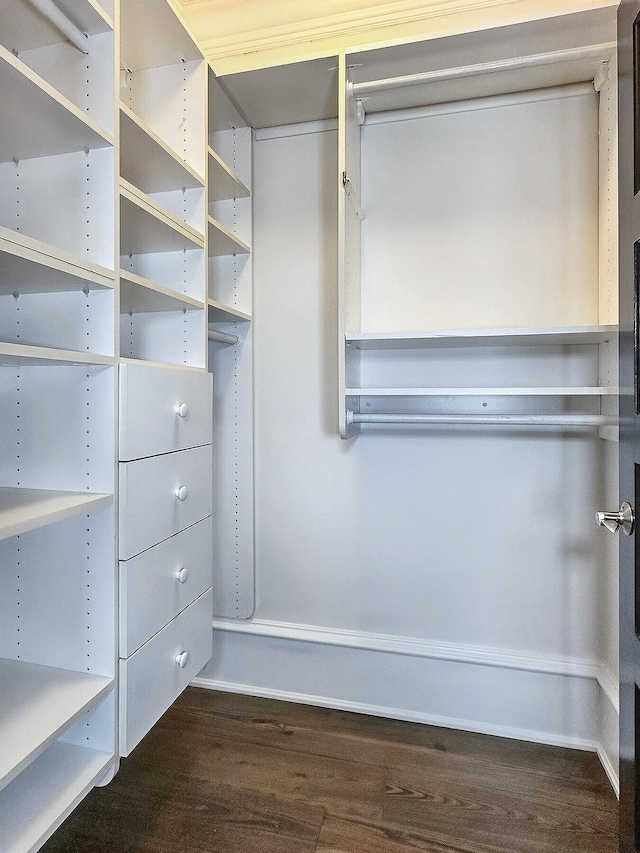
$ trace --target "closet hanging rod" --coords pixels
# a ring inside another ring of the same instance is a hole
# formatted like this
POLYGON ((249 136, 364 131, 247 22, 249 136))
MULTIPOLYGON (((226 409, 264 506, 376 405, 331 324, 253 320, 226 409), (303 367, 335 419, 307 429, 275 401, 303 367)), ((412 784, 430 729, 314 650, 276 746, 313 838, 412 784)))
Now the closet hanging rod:
POLYGON ((232 345, 235 345, 239 343, 239 337, 236 335, 230 334, 214 329, 208 329, 208 339, 215 342, 232 345))
POLYGON ((55 4, 50 0, 29 0, 27 1, 54 25, 62 34, 84 54, 89 54, 89 40, 86 34, 79 30, 55 4))
POLYGON ((496 425, 540 426, 585 426, 594 427, 619 425, 617 416, 580 414, 570 415, 512 415, 508 414, 496 415, 435 414, 417 413, 358 413, 347 409, 347 424, 437 424, 496 425))
POLYGON ((442 69, 377 80, 349 84, 354 97, 359 97, 389 90, 428 83, 447 81, 500 72, 526 69, 573 61, 597 61, 606 62, 615 53, 616 47, 615 43, 606 43, 584 48, 577 48, 475 64, 471 65, 442 69))

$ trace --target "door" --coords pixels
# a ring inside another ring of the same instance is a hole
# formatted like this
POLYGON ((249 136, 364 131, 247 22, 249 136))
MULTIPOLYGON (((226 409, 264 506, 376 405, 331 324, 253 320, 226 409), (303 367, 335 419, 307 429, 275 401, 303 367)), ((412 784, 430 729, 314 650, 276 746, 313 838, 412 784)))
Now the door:
MULTIPOLYGON (((640 0, 622 0, 618 13, 619 129, 620 292, 620 498, 636 507, 640 496, 640 406, 638 358, 638 285, 640 278, 640 70, 640 0)), ((637 582, 640 553, 633 529, 630 535, 622 535, 620 541, 620 846, 622 853, 634 853, 640 849, 640 669, 640 586, 637 582)))

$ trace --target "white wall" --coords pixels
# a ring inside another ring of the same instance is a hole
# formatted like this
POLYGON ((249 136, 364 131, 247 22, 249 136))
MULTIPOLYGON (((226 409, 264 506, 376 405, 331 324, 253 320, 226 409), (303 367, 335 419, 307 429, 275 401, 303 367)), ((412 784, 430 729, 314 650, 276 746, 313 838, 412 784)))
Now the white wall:
POLYGON ((254 177, 256 526, 256 614, 250 622, 216 621, 214 656, 199 684, 537 740, 593 748, 602 744, 605 727, 612 745, 615 713, 598 680, 613 694, 614 677, 599 663, 608 641, 600 627, 611 611, 611 584, 602 583, 603 537, 592 520, 601 500, 605 442, 595 437, 509 434, 482 431, 371 433, 345 444, 337 436, 337 384, 335 135, 334 131, 260 139, 256 144, 254 177))

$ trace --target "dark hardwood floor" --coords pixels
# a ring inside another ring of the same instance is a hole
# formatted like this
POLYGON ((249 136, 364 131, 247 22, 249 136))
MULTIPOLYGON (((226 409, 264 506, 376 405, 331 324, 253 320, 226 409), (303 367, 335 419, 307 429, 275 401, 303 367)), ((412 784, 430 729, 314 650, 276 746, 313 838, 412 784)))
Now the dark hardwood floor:
POLYGON ((612 853, 617 850, 617 800, 594 754, 291 704, 189 688, 128 758, 111 784, 93 791, 43 848, 46 853, 414 853, 419 850, 434 853, 612 853))

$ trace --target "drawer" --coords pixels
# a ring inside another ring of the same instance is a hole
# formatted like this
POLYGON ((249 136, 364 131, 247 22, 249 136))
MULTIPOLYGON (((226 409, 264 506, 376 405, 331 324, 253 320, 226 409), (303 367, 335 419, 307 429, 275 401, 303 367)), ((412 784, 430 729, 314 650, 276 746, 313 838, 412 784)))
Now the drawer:
POLYGON ((120 754, 127 756, 210 659, 212 648, 212 591, 211 588, 175 618, 128 659, 120 661, 120 754), (185 653, 187 657, 182 659, 183 667, 178 662, 178 658, 185 653))
POLYGON ((212 443, 212 377, 209 373, 123 363, 120 367, 120 460, 126 461, 212 443))
POLYGON ((210 515, 212 503, 212 454, 211 445, 119 464, 120 497, 119 502, 119 524, 120 530, 119 559, 126 560, 210 515))
POLYGON ((212 585, 212 533, 211 518, 207 518, 129 560, 120 562, 120 655, 127 658, 212 585))

